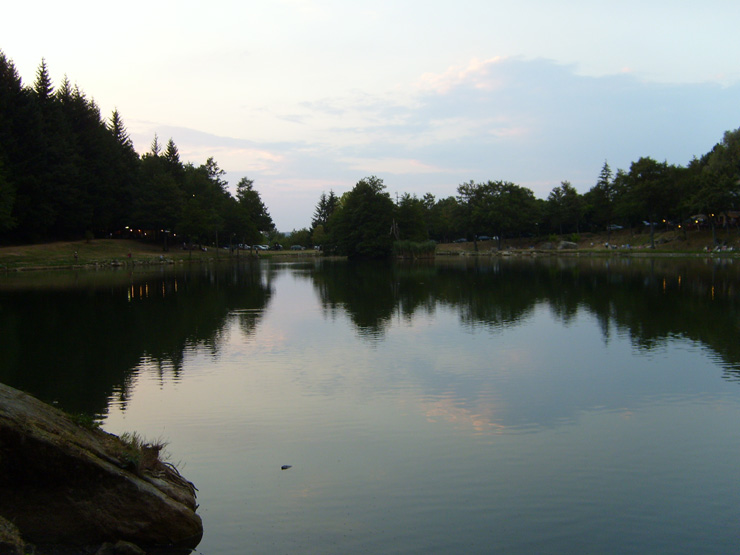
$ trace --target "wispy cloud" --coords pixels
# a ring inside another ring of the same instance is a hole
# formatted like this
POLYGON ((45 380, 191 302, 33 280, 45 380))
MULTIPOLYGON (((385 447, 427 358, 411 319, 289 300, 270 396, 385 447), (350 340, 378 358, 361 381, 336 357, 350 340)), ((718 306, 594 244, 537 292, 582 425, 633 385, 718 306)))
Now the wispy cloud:
POLYGON ((398 158, 388 157, 390 158, 350 158, 342 159, 341 162, 345 163, 349 169, 360 172, 364 175, 378 173, 398 175, 415 174, 428 174, 445 172, 446 170, 430 164, 428 164, 416 159, 398 158))
POLYGON ((473 59, 465 67, 451 67, 442 73, 427 73, 422 75, 418 87, 424 91, 431 91, 444 95, 454 88, 464 85, 483 90, 491 91, 504 86, 504 82, 491 78, 491 67, 501 62, 505 59, 499 56, 486 60, 473 59))

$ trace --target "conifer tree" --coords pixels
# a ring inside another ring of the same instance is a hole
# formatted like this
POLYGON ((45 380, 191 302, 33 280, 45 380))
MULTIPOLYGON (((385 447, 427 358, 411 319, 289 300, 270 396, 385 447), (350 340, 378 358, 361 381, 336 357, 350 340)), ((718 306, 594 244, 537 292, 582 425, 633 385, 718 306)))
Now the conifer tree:
POLYGON ((158 138, 158 135, 155 133, 151 146, 150 151, 153 156, 157 157, 160 155, 161 149, 158 138))
POLYGON ((36 74, 36 80, 34 84, 34 90, 37 96, 37 98, 43 102, 51 99, 54 92, 52 82, 50 78, 47 65, 45 60, 43 57, 36 74))
POLYGON ((125 149, 133 149, 133 145, 118 110, 114 109, 107 127, 119 145, 125 149))
POLYGON ((181 164, 179 153, 179 151, 172 138, 170 138, 166 146, 164 154, 164 158, 172 165, 176 166, 180 166, 181 164))

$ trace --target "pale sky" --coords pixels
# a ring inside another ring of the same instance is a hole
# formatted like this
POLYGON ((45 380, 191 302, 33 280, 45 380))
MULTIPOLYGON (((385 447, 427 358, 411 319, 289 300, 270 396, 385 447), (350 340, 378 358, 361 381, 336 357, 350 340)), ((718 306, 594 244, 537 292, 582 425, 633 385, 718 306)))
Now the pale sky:
POLYGON ((200 165, 213 155, 233 189, 241 176, 252 178, 280 231, 308 227, 320 194, 331 189, 340 195, 371 174, 384 179, 388 192, 453 197, 460 182, 504 179, 529 188, 542 199, 565 179, 583 193, 594 185, 605 159, 615 171, 645 155, 680 166, 712 149, 726 131, 740 128, 740 3, 735 0, 510 1, 360 0, 298 0, 66 2, 45 1, 9 3, 0 20, 0 48, 14 63, 26 85, 31 85, 43 57, 56 87, 65 75, 98 103, 105 118, 117 107, 140 155, 147 151, 156 132, 162 144, 172 137, 185 161, 200 165))

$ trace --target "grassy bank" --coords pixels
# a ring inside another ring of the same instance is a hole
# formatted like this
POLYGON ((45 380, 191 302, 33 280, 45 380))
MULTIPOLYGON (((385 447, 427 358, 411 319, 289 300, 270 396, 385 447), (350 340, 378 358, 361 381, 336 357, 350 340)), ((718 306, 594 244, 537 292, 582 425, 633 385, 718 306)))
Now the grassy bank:
MULTIPOLYGON (((711 230, 690 230, 685 233, 681 231, 655 231, 655 249, 651 248, 650 235, 648 230, 622 230, 608 234, 581 233, 576 240, 577 251, 598 254, 615 253, 693 255, 708 254, 714 247, 711 230)), ((505 239, 501 246, 501 251, 514 251, 557 252, 558 244, 561 238, 549 237, 505 239)), ((735 256, 740 256, 740 235, 736 229, 717 231, 717 239, 725 248, 724 253, 735 256)), ((439 244, 437 250, 437 254, 475 254, 475 246, 473 242, 461 243, 439 244)), ((479 254, 499 253, 497 241, 484 241, 477 244, 479 254)), ((561 240, 572 241, 572 236, 563 236, 561 240)))
MULTIPOLYGON (((165 252, 161 245, 128 240, 108 239, 98 239, 90 241, 75 241, 0 247, 0 271, 98 266, 116 266, 188 262, 202 262, 236 260, 238 253, 222 249, 195 250, 189 251, 174 247, 165 252)), ((648 231, 620 230, 609 235, 586 233, 580 234, 577 241, 577 251, 599 254, 616 253, 629 253, 694 255, 705 254, 713 248, 712 235, 710 230, 672 231, 660 231, 655 234, 656 248, 650 248, 650 236, 648 231), (607 242, 617 248, 606 247, 607 242)), ((506 239, 502 244, 502 251, 557 252, 559 238, 550 237, 506 239)), ((269 257, 313 257, 319 254, 312 250, 298 251, 286 250, 282 251, 238 252, 239 260, 250 256, 269 257)), ((717 238, 728 250, 723 253, 734 256, 740 256, 740 235, 737 230, 718 230, 717 238)), ((475 250, 474 242, 437 244, 437 254, 473 254, 475 250)), ((498 241, 484 241, 477 244, 479 254, 493 254, 498 252, 498 241)), ((568 235, 564 240, 573 239, 568 235)))
MULTIPOLYGON (((97 239, 90 241, 75 241, 0 247, 0 270, 17 270, 49 268, 69 268, 89 266, 110 266, 171 263, 190 261, 198 262, 236 260, 237 252, 232 253, 227 250, 210 248, 206 251, 196 250, 188 251, 176 247, 164 252, 162 246, 130 240, 106 239, 97 239)), ((257 254, 246 251, 238 251, 239 259, 251 256, 314 256, 314 251, 263 251, 257 254)))

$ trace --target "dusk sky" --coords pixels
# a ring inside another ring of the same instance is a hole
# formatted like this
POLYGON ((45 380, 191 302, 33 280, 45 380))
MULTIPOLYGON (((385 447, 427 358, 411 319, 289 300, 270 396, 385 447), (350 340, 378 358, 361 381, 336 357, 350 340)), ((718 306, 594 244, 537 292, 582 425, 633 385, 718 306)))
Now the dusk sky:
POLYGON ((45 58, 55 86, 66 76, 97 102, 105 118, 117 107, 140 155, 149 150, 155 132, 163 145, 172 137, 185 161, 200 165, 213 155, 233 189, 241 176, 251 177, 281 232, 309 226, 319 195, 332 189, 340 196, 366 175, 382 177, 389 193, 433 194, 438 198, 455 195, 458 184, 469 181, 507 180, 529 188, 542 199, 565 179, 583 193, 594 185, 605 159, 614 171, 644 156, 681 165, 709 151, 725 131, 740 128, 740 1, 624 0, 620 2, 578 1, 390 1, 272 0, 148 2, 125 2, 15 2, 5 7, 0 26, 0 49, 13 61, 26 85, 32 85, 41 59, 45 58))

